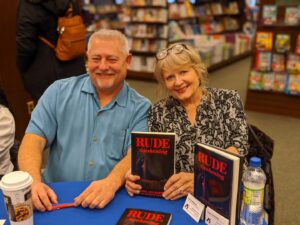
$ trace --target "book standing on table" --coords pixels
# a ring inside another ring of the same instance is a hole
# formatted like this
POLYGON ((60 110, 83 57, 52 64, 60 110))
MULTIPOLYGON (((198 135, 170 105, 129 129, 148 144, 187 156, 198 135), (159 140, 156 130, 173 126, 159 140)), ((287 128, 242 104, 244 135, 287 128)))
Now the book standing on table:
POLYGON ((242 166, 242 158, 241 156, 219 148, 199 143, 195 145, 195 163, 194 174, 195 178, 194 189, 195 197, 206 206, 207 206, 205 220, 207 220, 208 206, 210 214, 212 210, 218 215, 219 215, 229 222, 227 224, 233 225, 238 224, 238 221, 240 209, 240 198, 241 194, 240 189, 242 166))

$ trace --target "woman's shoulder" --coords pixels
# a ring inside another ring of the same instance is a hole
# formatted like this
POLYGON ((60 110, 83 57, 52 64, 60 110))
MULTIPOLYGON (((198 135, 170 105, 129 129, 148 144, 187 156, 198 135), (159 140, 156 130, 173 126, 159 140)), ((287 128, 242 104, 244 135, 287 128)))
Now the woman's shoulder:
POLYGON ((233 98, 239 98, 239 95, 237 91, 235 90, 226 89, 216 88, 208 88, 207 91, 208 95, 214 100, 227 100, 233 98))

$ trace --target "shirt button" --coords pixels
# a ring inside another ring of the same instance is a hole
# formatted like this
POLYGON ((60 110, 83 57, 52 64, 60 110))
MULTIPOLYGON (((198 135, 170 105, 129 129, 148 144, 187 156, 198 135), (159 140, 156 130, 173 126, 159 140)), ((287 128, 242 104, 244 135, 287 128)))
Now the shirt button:
POLYGON ((90 168, 91 167, 94 167, 94 161, 92 160, 90 160, 88 164, 90 168))
POLYGON ((97 137, 95 136, 93 136, 92 140, 93 142, 97 142, 97 137))

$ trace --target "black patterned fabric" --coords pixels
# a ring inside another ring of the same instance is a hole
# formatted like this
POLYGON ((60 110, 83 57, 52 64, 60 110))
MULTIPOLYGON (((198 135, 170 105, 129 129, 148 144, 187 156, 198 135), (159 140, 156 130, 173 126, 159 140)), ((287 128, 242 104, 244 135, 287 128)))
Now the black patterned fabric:
POLYGON ((194 145, 199 142, 223 148, 227 148, 230 146, 235 146, 243 155, 248 149, 248 133, 246 120, 242 102, 236 90, 235 91, 222 89, 208 88, 206 93, 202 97, 201 102, 197 108, 196 117, 196 122, 193 127, 189 121, 187 114, 183 106, 177 100, 172 97, 169 97, 160 101, 152 106, 150 110, 148 123, 150 131, 157 132, 176 132, 176 142, 175 161, 176 173, 181 172, 193 172, 194 162, 194 145))

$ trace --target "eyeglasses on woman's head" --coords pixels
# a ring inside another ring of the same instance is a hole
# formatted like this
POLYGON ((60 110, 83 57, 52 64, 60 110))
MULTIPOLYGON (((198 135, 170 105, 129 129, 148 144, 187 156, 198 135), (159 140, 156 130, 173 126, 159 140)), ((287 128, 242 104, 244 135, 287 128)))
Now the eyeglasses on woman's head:
POLYGON ((179 54, 185 49, 187 50, 188 49, 186 45, 184 44, 175 44, 171 46, 158 52, 156 55, 157 62, 158 61, 164 59, 169 53, 170 52, 175 54, 179 54))

